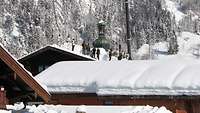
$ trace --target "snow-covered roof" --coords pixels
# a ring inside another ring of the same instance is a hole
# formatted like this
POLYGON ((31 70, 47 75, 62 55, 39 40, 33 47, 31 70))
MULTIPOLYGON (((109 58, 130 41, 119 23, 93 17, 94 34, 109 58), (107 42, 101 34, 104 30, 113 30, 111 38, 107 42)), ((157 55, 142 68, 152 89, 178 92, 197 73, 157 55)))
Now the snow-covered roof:
POLYGON ((95 59, 96 61, 96 59, 89 57, 91 56, 84 55, 76 51, 72 51, 67 48, 61 47, 60 47, 57 45, 48 45, 46 46, 41 48, 28 54, 29 55, 24 56, 21 58, 19 58, 19 61, 21 61, 21 60, 29 58, 30 56, 38 54, 42 51, 44 51, 48 49, 49 48, 50 48, 62 51, 62 52, 66 52, 80 57, 94 61, 95 59))
POLYGON ((187 59, 179 58, 171 58, 167 59, 160 60, 142 61, 141 60, 135 61, 123 61, 101 62, 86 62, 88 61, 80 62, 60 62, 55 64, 35 77, 47 86, 48 91, 56 93, 60 92, 71 93, 96 93, 99 95, 200 95, 200 61, 198 60, 187 59))
POLYGON ((71 53, 75 55, 79 56, 92 60, 96 60, 96 59, 89 57, 91 56, 85 55, 84 55, 75 51, 72 51, 66 48, 57 46, 58 45, 51 45, 51 47, 59 49, 65 51, 69 53, 71 53))

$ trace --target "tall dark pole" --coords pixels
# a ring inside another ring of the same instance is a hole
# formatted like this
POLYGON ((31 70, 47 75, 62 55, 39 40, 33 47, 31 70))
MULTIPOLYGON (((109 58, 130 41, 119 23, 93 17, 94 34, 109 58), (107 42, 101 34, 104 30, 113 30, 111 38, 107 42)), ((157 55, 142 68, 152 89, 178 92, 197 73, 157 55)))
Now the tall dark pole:
POLYGON ((129 60, 132 60, 131 47, 131 40, 130 35, 129 22, 129 5, 128 0, 125 0, 125 4, 126 14, 126 26, 127 40, 127 48, 129 56, 129 60))

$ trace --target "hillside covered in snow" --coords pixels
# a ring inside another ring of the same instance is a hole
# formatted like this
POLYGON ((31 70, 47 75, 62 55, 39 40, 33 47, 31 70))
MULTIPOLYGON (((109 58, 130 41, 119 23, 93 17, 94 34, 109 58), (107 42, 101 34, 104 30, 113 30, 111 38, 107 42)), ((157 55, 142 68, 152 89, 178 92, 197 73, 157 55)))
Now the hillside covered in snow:
MULTIPOLYGON (((103 19, 106 23, 106 37, 111 41, 112 49, 116 51, 120 48, 117 46, 121 43, 123 51, 127 52, 126 47, 126 31, 125 6, 123 0, 97 0, 99 1, 91 0, 75 0, 71 1, 55 0, 28 0, 30 1, 22 0, 4 0, 0 2, 0 41, 12 54, 18 58, 47 45, 51 45, 55 44, 61 46, 75 38, 75 43, 81 45, 82 41, 84 40, 89 43, 92 48, 92 42, 98 37, 97 22, 103 19)), ((169 48, 168 52, 171 54, 177 54, 177 37, 183 32, 190 32, 195 34, 199 33, 200 24, 199 13, 199 0, 132 0, 129 2, 130 22, 129 20, 132 49, 133 53, 134 53, 145 44, 151 46, 157 43, 165 42, 169 43, 169 48)))
MULTIPOLYGON (((125 11, 124 0, 97 0, 99 1, 91 0, 75 0, 71 1, 53 0, 28 0, 30 1, 22 0, 12 0, 8 1, 7 0, 3 1, 0 1, 0 10, 1 8, 0 16, 0 41, 11 53, 17 57, 22 56, 26 54, 44 46, 49 45, 56 44, 60 46, 66 42, 75 39, 77 44, 81 44, 84 39, 92 45, 92 43, 98 36, 97 25, 98 21, 103 20, 107 22, 106 33, 106 37, 111 40, 113 50, 114 49, 118 49, 118 44, 121 43, 123 49, 126 49, 126 32, 125 11)), ((130 34, 132 39, 133 51, 141 47, 145 43, 149 44, 153 44, 157 42, 164 41, 169 41, 175 39, 174 28, 174 21, 169 11, 165 9, 163 4, 167 4, 162 0, 132 0, 129 7, 130 13, 130 34)))

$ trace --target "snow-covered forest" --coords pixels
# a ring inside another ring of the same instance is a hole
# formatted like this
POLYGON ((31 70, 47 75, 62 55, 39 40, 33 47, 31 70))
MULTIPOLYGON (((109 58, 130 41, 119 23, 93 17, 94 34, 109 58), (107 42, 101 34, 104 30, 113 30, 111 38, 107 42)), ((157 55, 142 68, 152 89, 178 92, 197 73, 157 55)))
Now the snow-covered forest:
MULTIPOLYGON (((66 42, 75 39, 77 44, 81 44, 84 39, 92 45, 92 42, 98 37, 97 22, 103 20, 107 22, 106 33, 106 37, 112 41, 112 47, 117 48, 119 43, 122 44, 122 48, 126 51, 126 30, 125 11, 124 0, 53 0, 1 0, 0 3, 0 42, 14 55, 18 58, 44 46, 53 44, 62 45, 66 42)), ((158 42, 168 42, 170 45, 170 53, 177 53, 177 35, 183 31, 187 31, 195 33, 199 33, 199 21, 200 7, 199 9, 200 1, 198 0, 171 0, 173 1, 165 0, 130 0, 130 33, 132 41, 132 51, 136 51, 138 49, 144 44, 152 45, 158 42), (171 5, 175 6, 176 10, 172 10, 171 5), (173 3, 175 4, 168 4, 173 3)))

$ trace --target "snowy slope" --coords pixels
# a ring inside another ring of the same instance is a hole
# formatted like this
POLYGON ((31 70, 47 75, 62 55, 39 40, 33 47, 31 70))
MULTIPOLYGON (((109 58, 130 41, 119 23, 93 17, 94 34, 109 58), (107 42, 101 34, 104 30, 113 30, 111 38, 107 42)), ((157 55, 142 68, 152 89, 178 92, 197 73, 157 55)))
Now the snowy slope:
POLYGON ((177 3, 170 0, 165 0, 166 4, 166 9, 170 12, 175 16, 175 19, 177 23, 184 17, 184 13, 182 13, 182 12, 178 10, 179 6, 177 3))
POLYGON ((123 61, 119 62, 115 61, 111 62, 60 62, 55 64, 35 77, 43 83, 48 87, 48 91, 53 92, 79 92, 96 93, 100 95, 184 95, 200 95, 200 81, 199 77, 200 73, 199 66, 200 68, 200 61, 198 60, 188 59, 179 57, 174 57, 163 60, 141 61, 123 61))
POLYGON ((200 46, 200 35, 197 35, 193 33, 187 32, 182 32, 180 36, 178 38, 179 52, 178 54, 182 56, 187 56, 195 58, 199 58, 200 46))

